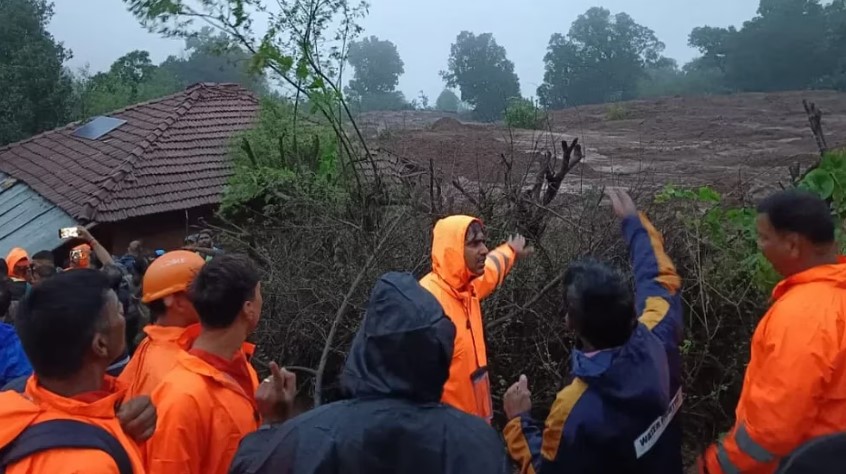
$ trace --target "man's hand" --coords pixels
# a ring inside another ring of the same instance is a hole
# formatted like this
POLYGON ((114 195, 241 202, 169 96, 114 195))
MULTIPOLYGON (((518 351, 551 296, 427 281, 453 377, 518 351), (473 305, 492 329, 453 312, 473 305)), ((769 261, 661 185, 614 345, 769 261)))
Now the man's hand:
POLYGON ((296 378, 295 374, 279 367, 275 362, 270 362, 271 375, 264 380, 256 391, 256 398, 259 411, 266 423, 271 424, 285 422, 292 414, 294 401, 297 391, 296 378))
POLYGON ((615 214, 622 219, 630 216, 637 215, 637 209, 633 200, 625 190, 618 188, 607 188, 606 193, 611 201, 612 207, 615 214))
POLYGON ((77 231, 80 239, 81 239, 90 244, 94 241, 94 239, 92 235, 88 230, 88 229, 83 226, 77 226, 77 231))
POLYGON ((521 375, 518 381, 511 386, 506 392, 504 396, 504 409, 507 419, 510 420, 530 411, 532 407, 531 394, 528 388, 528 383, 526 375, 521 375))
POLYGON ((510 237, 507 241, 507 243, 512 249, 515 253, 518 260, 529 256, 534 253, 534 248, 531 246, 527 246, 525 237, 519 234, 510 237))
POLYGON ((145 395, 136 397, 125 402, 120 405, 117 411, 117 417, 124 432, 126 434, 137 442, 141 442, 145 441, 151 437, 155 431, 157 420, 157 413, 155 407, 152 403, 150 397, 145 395))

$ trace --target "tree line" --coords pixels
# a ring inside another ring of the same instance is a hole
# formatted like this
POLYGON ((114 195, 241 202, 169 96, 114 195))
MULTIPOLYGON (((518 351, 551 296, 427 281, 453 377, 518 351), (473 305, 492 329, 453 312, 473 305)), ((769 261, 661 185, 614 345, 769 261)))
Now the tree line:
POLYGON ((250 72, 251 56, 222 33, 215 34, 211 28, 204 28, 185 39, 185 50, 181 56, 171 56, 159 64, 153 64, 148 51, 131 51, 114 61, 108 70, 91 75, 87 67, 75 72, 63 64, 72 57, 72 52, 50 34, 46 27, 53 15, 52 4, 46 0, 4 0, 0 6, 0 42, 3 46, 0 56, 0 89, 0 146, 79 120, 106 113, 134 104, 165 96, 180 91, 197 82, 237 82, 263 95, 270 90, 265 78, 250 72))
MULTIPOLYGON (((702 54, 680 68, 676 61, 663 55, 665 47, 653 30, 636 22, 630 15, 594 6, 575 20, 566 34, 556 33, 551 36, 544 59, 544 80, 536 92, 540 105, 549 109, 667 95, 682 95, 823 88, 846 90, 846 0, 835 0, 825 5, 818 0, 761 0, 756 16, 737 28, 697 27, 690 33, 688 43, 702 54)), ((479 34, 463 31, 451 46, 447 69, 440 74, 447 86, 460 90, 460 102, 450 89, 444 91, 435 108, 456 111, 459 103, 469 104, 478 119, 493 120, 500 118, 511 100, 521 96, 519 79, 504 47, 489 33, 479 34)), ((362 90, 372 93, 375 89, 366 87, 372 65, 381 64, 380 74, 391 78, 378 84, 392 86, 375 92, 398 98, 397 109, 406 105, 394 88, 403 72, 401 59, 394 44, 372 37, 355 46, 349 57, 358 77, 350 87, 351 91, 362 90)), ((371 109, 372 102, 363 102, 364 109, 371 109)))
MULTIPOLYGON (((683 66, 663 55, 665 46, 651 29, 636 22, 631 16, 594 6, 576 19, 567 33, 552 34, 544 60, 544 81, 535 92, 539 106, 549 109, 658 96, 827 88, 846 91, 846 0, 834 0, 824 5, 820 0, 760 0, 757 15, 738 28, 698 27, 689 34, 689 44, 702 54, 683 66)), ((184 53, 154 65, 147 51, 131 51, 114 62, 107 71, 91 74, 87 69, 73 72, 63 65, 73 54, 45 28, 54 12, 49 0, 5 0, 0 5, 0 85, 0 146, 67 123, 173 93, 197 82, 238 82, 262 95, 272 92, 265 77, 250 73, 254 57, 226 34, 206 27, 186 37, 184 53)), ((432 108, 452 112, 470 111, 480 120, 499 120, 509 107, 519 106, 525 116, 536 106, 521 97, 520 82, 505 48, 489 33, 477 34, 464 30, 450 47, 447 68, 439 73, 447 86, 432 106, 424 93, 409 101, 396 87, 405 67, 395 43, 372 36, 351 42, 346 59, 354 72, 343 93, 356 111, 432 108)))

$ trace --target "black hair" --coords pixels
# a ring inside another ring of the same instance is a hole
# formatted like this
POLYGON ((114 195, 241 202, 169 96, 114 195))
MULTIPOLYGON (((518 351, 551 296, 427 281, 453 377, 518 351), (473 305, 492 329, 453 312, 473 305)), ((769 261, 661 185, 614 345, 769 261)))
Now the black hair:
POLYGON ((828 204, 816 195, 810 192, 799 190, 786 190, 774 194, 761 201, 757 207, 757 213, 766 215, 775 230, 779 232, 790 232, 798 234, 806 238, 814 244, 828 244, 835 241, 835 225, 828 204))
POLYGON ((10 307, 12 302, 12 296, 11 283, 9 279, 4 275, 0 279, 0 318, 7 316, 10 307))
POLYGON ((47 262, 48 261, 55 267, 55 261, 54 256, 52 252, 48 250, 37 251, 31 258, 31 261, 43 261, 47 262))
POLYGON ((586 259, 571 264, 565 273, 564 280, 564 309, 577 333, 598 350, 621 346, 627 342, 636 324, 636 316, 633 293, 627 281, 620 272, 599 261, 586 259))
POLYGON ((255 299, 255 291, 260 279, 254 263, 246 256, 235 254, 229 254, 217 257, 211 260, 203 266, 191 284, 189 291, 189 298, 194 305, 202 325, 209 328, 221 329, 231 326, 239 314, 245 302, 255 299))
POLYGON ((150 319, 153 323, 157 322, 160 317, 164 316, 167 309, 163 299, 158 299, 145 304, 150 312, 150 319))
POLYGON ((5 258, 0 258, 0 276, 8 276, 9 271, 7 262, 6 262, 5 258))
POLYGON ((52 264, 36 264, 32 266, 32 270, 33 275, 37 275, 40 280, 45 280, 54 277, 57 273, 56 267, 52 264))
POLYGON ((62 272, 33 289, 20 305, 16 317, 16 326, 23 348, 38 377, 67 378, 79 372, 83 366, 85 356, 97 331, 104 327, 103 311, 110 291, 108 279, 103 273, 92 269, 79 269, 71 271, 62 272))

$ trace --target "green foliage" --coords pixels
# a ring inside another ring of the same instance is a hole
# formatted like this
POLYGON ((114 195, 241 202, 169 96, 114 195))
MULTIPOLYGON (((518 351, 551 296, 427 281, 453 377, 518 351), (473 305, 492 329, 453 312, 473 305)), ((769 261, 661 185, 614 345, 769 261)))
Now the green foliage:
POLYGON ((525 98, 518 97, 509 100, 505 113, 505 121, 508 126, 512 128, 535 129, 546 129, 549 123, 547 113, 533 101, 525 98))
POLYGON ((286 203, 294 197, 312 196, 329 199, 337 192, 338 169, 339 165, 337 144, 333 129, 314 116, 296 116, 292 102, 263 99, 257 126, 243 134, 235 143, 234 156, 235 169, 222 201, 221 212, 229 217, 239 216, 248 210, 264 213, 272 213, 276 207, 286 203))
POLYGON ((183 57, 170 56, 160 66, 162 70, 176 78, 182 88, 201 82, 230 83, 237 83, 261 95, 267 94, 269 89, 266 79, 260 74, 250 70, 251 62, 251 55, 224 33, 215 31, 209 27, 204 27, 197 32, 187 37, 185 41, 185 53, 183 57))
POLYGON ((360 112, 373 111, 387 111, 410 110, 415 108, 414 104, 408 102, 402 92, 397 91, 385 92, 369 93, 362 95, 353 95, 349 97, 351 107, 355 110, 360 112))
POLYGON ((96 115, 100 115, 138 103, 165 96, 183 90, 178 79, 159 67, 152 64, 147 51, 133 51, 123 56, 114 62, 108 71, 91 76, 85 68, 74 78, 74 93, 73 116, 74 120, 81 120, 96 115))
POLYGON ((843 73, 846 69, 846 58, 843 54, 846 43, 846 7, 843 0, 837 0, 825 5, 818 0, 761 0, 757 16, 746 22, 741 29, 704 27, 693 29, 688 43, 701 51, 702 57, 697 60, 702 67, 720 71, 729 90, 750 91, 770 91, 803 89, 811 87, 844 87, 843 73))
POLYGON ((63 64, 72 54, 51 36, 46 27, 53 14, 53 5, 45 0, 2 0, 0 4, 0 80, 0 145, 16 141, 66 123, 69 115, 72 84, 70 76, 63 68, 63 64))
POLYGON ((709 187, 690 189, 667 186, 655 197, 657 203, 682 203, 688 207, 677 214, 686 227, 701 241, 697 244, 707 248, 712 265, 716 268, 733 268, 733 275, 740 280, 752 281, 757 290, 767 294, 780 278, 770 264, 757 249, 756 220, 757 212, 752 208, 738 208, 726 205, 718 192, 709 187))
POLYGON ((808 173, 797 186, 818 194, 821 198, 831 202, 833 210, 838 220, 846 220, 846 150, 828 152, 821 160, 819 166, 808 173))
POLYGON ((381 40, 375 36, 371 36, 360 41, 352 42, 349 49, 348 60, 356 72, 347 89, 348 94, 361 96, 377 94, 386 94, 394 92, 399 81, 399 77, 404 73, 404 64, 399 54, 395 44, 387 40, 381 40))
POLYGON ((460 100, 456 94, 450 89, 444 89, 438 97, 436 101, 435 109, 439 111, 458 113, 460 105, 460 100))
POLYGON ((488 33, 477 35, 467 31, 462 31, 452 46, 447 70, 440 72, 448 87, 458 87, 461 92, 461 99, 473 106, 477 118, 486 121, 493 121, 502 117, 510 98, 520 96, 519 80, 514 70, 514 64, 507 58, 505 49, 497 43, 492 34, 488 33))
POLYGON ((626 13, 619 13, 612 16, 610 10, 594 7, 578 17, 567 35, 555 34, 551 37, 545 59, 544 83, 537 89, 542 105, 551 108, 625 100, 636 97, 639 82, 649 67, 670 61, 660 56, 665 46, 657 38, 652 30, 637 23, 626 13))

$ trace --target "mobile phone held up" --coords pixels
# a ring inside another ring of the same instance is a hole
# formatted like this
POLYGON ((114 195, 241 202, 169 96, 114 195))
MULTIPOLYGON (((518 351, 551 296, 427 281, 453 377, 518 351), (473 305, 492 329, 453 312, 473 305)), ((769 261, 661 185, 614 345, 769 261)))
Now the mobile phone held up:
POLYGON ((66 239, 75 238, 79 237, 78 227, 66 227, 59 229, 59 235, 60 239, 66 239))

